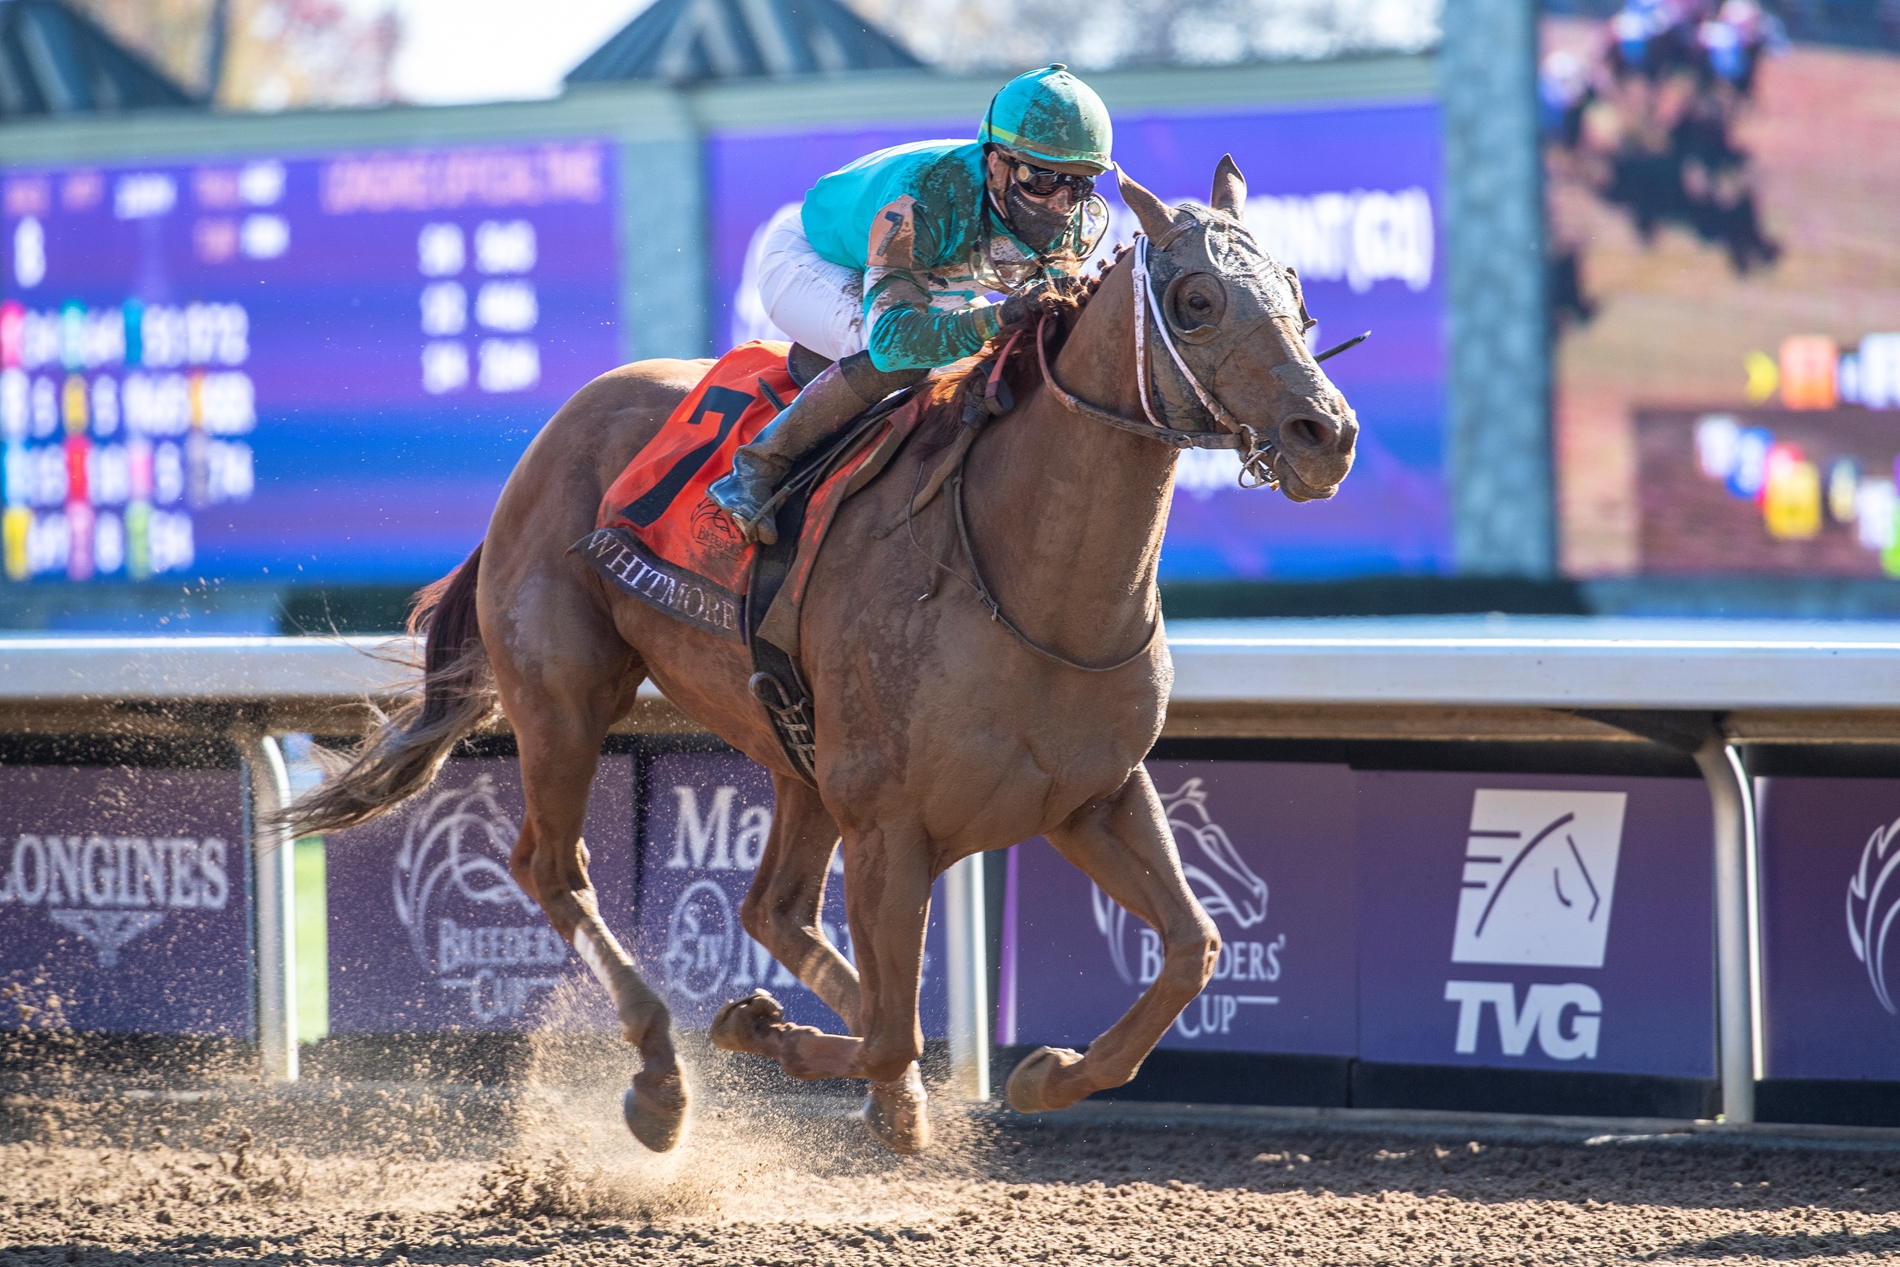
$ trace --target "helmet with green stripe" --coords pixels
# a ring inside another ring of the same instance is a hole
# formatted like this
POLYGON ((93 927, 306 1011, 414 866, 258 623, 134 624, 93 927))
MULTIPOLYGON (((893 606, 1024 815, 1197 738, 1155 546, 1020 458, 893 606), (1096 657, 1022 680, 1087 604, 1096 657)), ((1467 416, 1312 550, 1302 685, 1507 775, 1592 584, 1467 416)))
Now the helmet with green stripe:
POLYGON ((979 140, 1048 164, 1084 164, 1104 172, 1111 166, 1112 125, 1101 97, 1059 63, 1025 73, 1010 81, 993 97, 979 132, 979 140))

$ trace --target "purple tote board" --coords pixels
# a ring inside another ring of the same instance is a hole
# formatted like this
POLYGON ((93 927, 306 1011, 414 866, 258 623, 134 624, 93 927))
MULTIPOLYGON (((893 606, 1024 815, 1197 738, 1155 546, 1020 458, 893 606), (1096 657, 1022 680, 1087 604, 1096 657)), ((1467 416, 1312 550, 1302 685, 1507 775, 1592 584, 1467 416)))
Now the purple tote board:
MULTIPOLYGON (((635 959, 650 983, 664 995, 679 1028, 704 1031, 724 1003, 762 987, 780 1001, 791 1021, 837 1033, 843 1030, 833 1012, 744 932, 739 923, 740 905, 763 856, 775 804, 769 774, 742 754, 669 754, 648 759, 644 781, 647 792, 635 959)), ((942 882, 935 887, 926 938, 919 1010, 925 1036, 935 1038, 947 1033, 947 1001, 943 971, 942 882)), ((835 853, 820 918, 827 938, 850 958, 841 862, 835 853)))
POLYGON ((7 165, 0 175, 0 235, 14 248, 0 276, 0 441, 6 521, 0 591, 14 581, 92 584, 185 578, 405 583, 452 569, 483 536, 496 495, 528 444, 569 395, 621 361, 617 146, 601 140, 570 140, 236 156, 46 168, 7 165))
MULTIPOLYGON (((1189 1050, 1352 1055, 1356 1047, 1354 779, 1350 769, 1335 765, 1151 761, 1146 766, 1162 799, 1190 887, 1214 921, 1224 942, 1213 980, 1168 1030, 1159 1046, 1189 1050)), ((1107 897, 1046 842, 1038 838, 1011 851, 1003 954, 998 1042, 1084 1047, 1119 1018, 1158 974, 1162 947, 1158 935, 1107 897)))
MULTIPOLYGON (((507 873, 507 863, 525 809, 518 762, 512 758, 452 759, 428 790, 403 811, 363 827, 327 838, 331 1028, 333 1032, 516 1031, 551 1027, 608 1030, 615 1028, 605 992, 591 982, 583 963, 507 873), (556 996, 557 986, 577 980, 581 988, 556 996)), ((633 941, 633 758, 602 756, 590 796, 583 834, 603 917, 625 944, 633 941)))
POLYGON ((1766 1076, 1773 1078, 1900 1080, 1900 935, 1895 934, 1895 911, 1900 908, 1900 779, 1771 778, 1757 781, 1760 830, 1766 1076))
MULTIPOLYGON (((254 1034, 254 980, 250 944, 248 852, 243 831, 242 790, 238 771, 13 765, 0 772, 0 983, 25 986, 20 1002, 43 1009, 55 995, 65 1022, 75 1030, 220 1035, 248 1038, 254 1034)), ((19 1025, 20 1012, 8 1007, 2 1025, 19 1025)), ((36 1028, 49 1019, 43 1010, 26 1022, 36 1028)))
POLYGON ((1359 777, 1360 939, 1360 1057, 1370 1061, 1710 1077, 1713 1073, 1711 816, 1706 789, 1699 780, 1485 774, 1362 772, 1359 777))

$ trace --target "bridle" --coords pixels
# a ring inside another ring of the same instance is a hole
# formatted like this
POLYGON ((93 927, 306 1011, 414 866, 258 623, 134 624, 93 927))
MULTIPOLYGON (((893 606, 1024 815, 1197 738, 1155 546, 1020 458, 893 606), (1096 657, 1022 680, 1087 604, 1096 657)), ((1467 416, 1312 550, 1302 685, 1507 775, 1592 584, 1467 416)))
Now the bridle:
POLYGON ((1242 487, 1278 489, 1279 479, 1272 466, 1273 444, 1260 438, 1251 426, 1238 421, 1185 362, 1176 345, 1160 307, 1148 262, 1149 238, 1137 234, 1132 278, 1137 312, 1133 325, 1136 377, 1145 420, 1128 417, 1094 406, 1067 391, 1059 382, 1047 357, 1046 334, 1052 314, 1044 313, 1035 335, 1040 371, 1056 399, 1071 412, 1112 427, 1181 448, 1238 449, 1242 467, 1238 481, 1242 487), (1151 355, 1147 331, 1151 321, 1174 366, 1220 430, 1184 429, 1167 426, 1153 402, 1151 355))
MULTIPOLYGON (((1137 312, 1133 325, 1137 378, 1145 419, 1129 418, 1085 402, 1061 386, 1048 359, 1046 337, 1052 314, 1044 313, 1034 332, 1040 370, 1054 397, 1071 412, 1115 428, 1179 448, 1238 449, 1242 464, 1240 480, 1242 487, 1278 489, 1279 478, 1272 468, 1273 447, 1247 424, 1239 422, 1188 366, 1175 344, 1156 295, 1148 260, 1148 237, 1137 234, 1133 275, 1137 312), (1166 425, 1164 407, 1158 416, 1153 397, 1147 327, 1151 320, 1174 365, 1220 430, 1189 430, 1166 425)), ((966 443, 947 475, 947 497, 961 546, 971 565, 969 579, 925 553, 937 567, 965 582, 990 611, 992 618, 1035 654, 1071 669, 1104 674, 1125 667, 1150 652, 1164 625, 1159 612, 1139 649, 1113 664, 1097 666, 1075 662, 1033 641, 1003 613, 979 566, 964 504, 962 461, 969 451, 966 443)), ((1020 332, 1011 337, 992 363, 981 405, 974 400, 964 419, 966 427, 980 424, 982 414, 999 415, 1011 408, 1001 374, 1020 332)), ((914 494, 905 514, 913 545, 922 552, 911 520, 924 499, 914 494)), ((1356 339, 1320 355, 1320 360, 1360 341, 1356 339)))

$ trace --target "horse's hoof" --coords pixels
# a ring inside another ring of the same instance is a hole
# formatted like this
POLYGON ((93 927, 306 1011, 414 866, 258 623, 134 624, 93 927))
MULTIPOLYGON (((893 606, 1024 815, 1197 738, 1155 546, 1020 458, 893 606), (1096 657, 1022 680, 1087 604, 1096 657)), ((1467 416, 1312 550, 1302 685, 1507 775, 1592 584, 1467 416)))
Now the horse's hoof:
POLYGON ((927 1096, 917 1064, 911 1064, 903 1078, 889 1082, 872 1082, 861 1113, 867 1128, 878 1141, 895 1153, 909 1155, 924 1151, 932 1141, 927 1096))
POLYGON ((728 1002, 715 1017, 709 1035, 714 1046, 720 1050, 759 1054, 760 1031, 784 1021, 784 1010, 776 999, 763 989, 755 989, 751 995, 728 1002))
POLYGON ((1050 1083, 1060 1070, 1079 1063, 1084 1057, 1075 1051, 1044 1046, 1029 1054, 1013 1070, 1006 1084, 1006 1094, 1010 1106, 1018 1112, 1033 1113, 1057 1110, 1068 1107, 1082 1097, 1051 1095, 1050 1083))
POLYGON ((623 1094, 623 1118, 636 1140, 651 1151, 663 1153, 674 1149, 682 1134, 689 1097, 681 1073, 675 1068, 672 1072, 648 1080, 646 1072, 634 1076, 633 1085, 623 1094))

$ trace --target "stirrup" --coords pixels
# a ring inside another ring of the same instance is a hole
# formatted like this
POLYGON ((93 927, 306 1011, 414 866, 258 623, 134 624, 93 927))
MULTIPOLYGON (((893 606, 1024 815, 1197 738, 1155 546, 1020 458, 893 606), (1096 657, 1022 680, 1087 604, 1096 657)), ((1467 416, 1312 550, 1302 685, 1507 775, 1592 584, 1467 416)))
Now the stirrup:
POLYGON ((745 543, 767 546, 777 544, 777 533, 773 515, 765 512, 757 519, 748 519, 738 511, 727 508, 727 512, 745 543))
POLYGON ((762 500, 755 500, 748 482, 735 471, 712 483, 707 494, 732 519, 744 542, 768 545, 776 543, 777 536, 773 513, 779 498, 771 493, 762 500))

